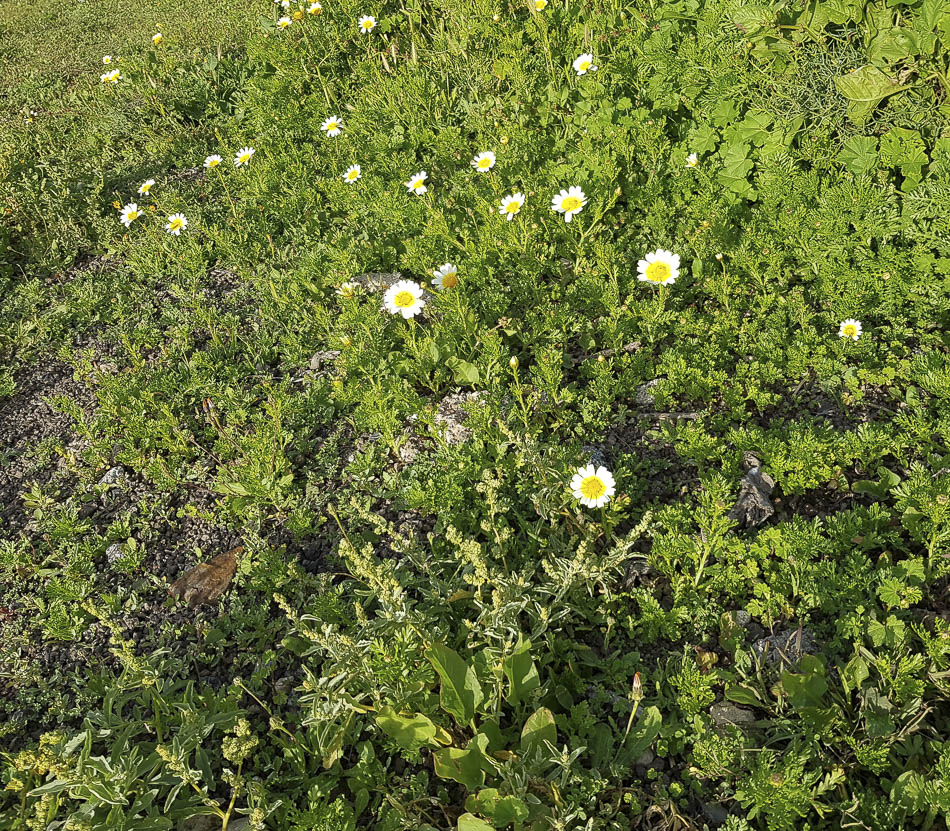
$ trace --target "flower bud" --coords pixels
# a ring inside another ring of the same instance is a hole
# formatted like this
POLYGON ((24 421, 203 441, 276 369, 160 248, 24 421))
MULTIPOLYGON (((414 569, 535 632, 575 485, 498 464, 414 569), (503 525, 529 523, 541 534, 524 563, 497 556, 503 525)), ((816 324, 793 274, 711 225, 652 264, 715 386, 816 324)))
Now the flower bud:
POLYGON ((509 361, 509 365, 513 370, 517 370, 519 366, 519 361, 516 356, 512 356, 509 361))

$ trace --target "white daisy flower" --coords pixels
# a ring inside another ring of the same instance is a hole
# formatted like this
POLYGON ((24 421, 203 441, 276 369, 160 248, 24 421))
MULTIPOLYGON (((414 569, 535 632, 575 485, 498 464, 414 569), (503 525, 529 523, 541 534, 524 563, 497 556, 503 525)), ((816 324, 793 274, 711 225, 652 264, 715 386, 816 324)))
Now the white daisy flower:
POLYGON ((458 284, 458 268, 450 263, 445 263, 433 272, 435 279, 432 280, 432 284, 440 289, 455 288, 458 284))
POLYGON ((471 165, 479 172, 487 172, 495 165, 496 157, 494 153, 490 151, 483 151, 475 156, 471 161, 471 165))
POLYGON ((128 203, 121 209, 120 220, 125 227, 129 228, 132 222, 136 220, 142 213, 139 209, 137 203, 128 203))
POLYGON ((164 38, 161 32, 157 32, 152 36, 151 40, 154 45, 159 45, 163 42, 164 38))
POLYGON ((510 221, 519 213, 525 202, 525 197, 519 191, 503 198, 499 210, 500 214, 506 217, 506 221, 510 221))
POLYGON ((217 154, 213 154, 206 157, 204 161, 204 167, 207 169, 212 169, 217 167, 221 164, 223 160, 221 156, 217 154))
POLYGON ((593 64, 593 55, 589 53, 585 53, 578 56, 573 62, 572 66, 579 77, 589 72, 595 72, 599 68, 593 64))
POLYGON ((336 290, 336 294, 345 298, 351 298, 355 296, 358 290, 358 286, 352 282, 348 281, 340 285, 336 290))
POLYGON ((423 297, 423 290, 419 284, 413 281, 402 280, 396 283, 387 290, 384 296, 384 306, 392 315, 401 314, 404 319, 408 319, 420 313, 425 304, 423 297))
POLYGON ((102 82, 115 84, 121 79, 121 75, 120 70, 116 69, 106 73, 103 73, 100 77, 102 82))
POLYGON ((604 467, 600 466, 595 469, 594 465, 588 465, 577 469, 570 482, 570 487, 572 494, 581 504, 593 508, 603 507, 616 492, 614 476, 604 467))
POLYGON ((570 223, 575 215, 581 211, 587 201, 585 194, 579 186, 572 186, 566 190, 562 189, 559 193, 553 197, 551 210, 564 214, 565 222, 570 223))
POLYGON ((277 25, 281 30, 288 28, 292 23, 291 18, 287 16, 283 16, 277 20, 277 25))
POLYGON ((149 195, 151 189, 155 183, 155 179, 148 179, 139 187, 137 191, 139 195, 149 195))
POLYGON ((314 15, 318 15, 322 13, 322 5, 318 2, 313 2, 308 6, 307 10, 308 14, 314 15))
POLYGON ((250 161, 256 151, 253 147, 247 146, 238 151, 234 158, 234 165, 237 167, 244 166, 248 166, 250 161))
POLYGON ((168 221, 164 229, 171 235, 179 236, 184 229, 188 227, 188 222, 185 216, 180 213, 174 213, 168 217, 168 221))
POLYGON ((363 16, 359 18, 358 23, 361 33, 369 33, 376 25, 376 19, 371 16, 363 16))
POLYGON ((342 122, 339 116, 331 116, 322 123, 320 129, 326 132, 329 137, 337 137, 342 131, 342 122))
POLYGON ((653 283, 659 285, 666 285, 673 284, 679 275, 680 256, 671 252, 663 249, 659 249, 646 255, 644 259, 638 260, 638 280, 653 283))
POLYGON ((113 59, 114 58, 110 55, 105 55, 102 59, 102 64, 104 65, 108 65, 112 63, 113 59))
POLYGON ((357 163, 349 167, 345 172, 343 176, 344 181, 349 184, 355 183, 361 176, 361 167, 357 163))
POLYGON ((693 152, 688 155, 686 161, 686 165, 691 168, 697 167, 699 162, 697 153, 693 152))
POLYGON ((534 6, 535 10, 539 12, 544 10, 548 4, 548 0, 534 0, 534 6))
POLYGON ((410 192, 417 195, 421 195, 427 192, 427 186, 424 184, 427 179, 427 173, 424 171, 420 171, 404 184, 410 192))
POLYGON ((852 319, 847 319, 840 323, 839 332, 839 337, 852 339, 857 342, 863 331, 862 325, 858 320, 852 319))

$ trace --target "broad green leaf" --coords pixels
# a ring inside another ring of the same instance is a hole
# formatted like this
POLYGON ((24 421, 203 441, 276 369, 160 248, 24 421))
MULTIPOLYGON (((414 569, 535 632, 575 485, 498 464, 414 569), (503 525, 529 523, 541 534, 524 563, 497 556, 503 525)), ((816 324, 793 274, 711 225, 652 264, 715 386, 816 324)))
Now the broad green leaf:
POLYGON ((879 142, 875 137, 867 136, 854 136, 846 140, 836 159, 845 165, 848 170, 857 175, 867 174, 876 167, 878 159, 877 147, 879 142))
POLYGON ((836 88, 849 102, 849 115, 855 123, 860 124, 864 122, 876 106, 887 97, 905 88, 876 67, 868 64, 847 74, 834 79, 836 88))
POLYGON ((487 745, 487 737, 481 734, 477 734, 464 751, 453 747, 444 748, 433 752, 433 760, 435 773, 441 778, 448 779, 461 783, 470 791, 474 791, 484 785, 486 768, 493 770, 484 755, 484 749, 487 745))
POLYGON ((465 813, 460 816, 458 820, 458 831, 494 831, 493 826, 481 819, 469 813, 465 813))
POLYGON ((469 795, 465 802, 465 807, 467 811, 480 813, 489 816, 493 816, 495 807, 500 797, 498 789, 494 788, 486 788, 480 790, 475 794, 469 795))
POLYGON ((497 827, 501 827, 513 823, 520 823, 525 821, 529 815, 529 810, 526 804, 518 797, 511 795, 499 799, 497 803, 492 817, 497 827))
POLYGON ((653 744, 659 733, 662 723, 662 716, 658 707, 652 706, 646 709, 631 731, 625 743, 625 753, 628 758, 635 759, 653 744))
POLYGON ((531 751, 538 747, 543 747, 545 741, 555 744, 557 739, 557 731, 553 713, 545 707, 541 707, 528 717, 522 730, 521 739, 521 749, 526 752, 531 751))
POLYGON ((434 643, 425 653, 426 657, 434 667, 441 679, 440 701, 443 709, 453 715, 460 724, 466 724, 471 721, 479 704, 483 701, 484 696, 473 668, 464 662, 456 652, 440 643, 434 643))
POLYGON ((504 659, 503 664, 503 669, 509 681, 508 701, 514 705, 526 700, 529 694, 540 686, 540 679, 535 665, 530 653, 531 644, 530 640, 519 639, 519 643, 515 648, 515 652, 504 659))
POLYGON ((408 750, 415 751, 424 745, 433 743, 437 732, 437 727, 427 716, 418 713, 411 717, 400 716, 390 707, 383 707, 375 719, 377 725, 400 745, 408 750))

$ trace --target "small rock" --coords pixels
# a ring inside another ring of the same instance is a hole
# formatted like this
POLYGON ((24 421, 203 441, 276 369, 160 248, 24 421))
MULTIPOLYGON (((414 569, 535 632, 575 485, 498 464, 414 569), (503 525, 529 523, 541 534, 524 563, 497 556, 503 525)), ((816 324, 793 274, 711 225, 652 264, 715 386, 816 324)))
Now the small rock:
POLYGON ((457 446, 466 442, 471 437, 472 433, 470 429, 464 426, 469 414, 464 406, 478 401, 485 394, 480 391, 451 393, 440 401, 433 420, 442 431, 445 442, 451 446, 457 446))
POLYGON ((715 827, 725 824, 729 817, 729 813, 727 809, 717 803, 704 803, 702 805, 702 811, 707 820, 715 827))
POLYGON ((635 762, 635 765, 645 767, 649 767, 653 762, 655 758, 655 754, 650 749, 646 749, 635 762))
POLYGON ((751 616, 746 610, 737 610, 732 614, 737 625, 744 627, 748 626, 751 621, 751 616))
POLYGON ((607 458, 602 449, 592 445, 586 445, 582 447, 582 451, 589 460, 589 464, 596 466, 607 466, 607 458))
POLYGON ((400 272, 387 273, 381 273, 373 272, 363 274, 352 278, 351 282, 371 292, 384 291, 404 278, 400 272))
POLYGON ((762 659, 768 664, 777 665, 783 663, 792 665, 797 664, 803 654, 813 654, 818 650, 813 635, 805 628, 790 629, 761 638, 753 643, 752 649, 757 658, 762 659))
POLYGON ((747 709, 739 707, 723 700, 722 702, 717 702, 710 707, 710 714, 716 724, 720 726, 730 724, 738 725, 750 723, 755 721, 756 717, 754 713, 747 709))
POLYGON ((106 549, 106 558, 110 565, 114 564, 118 560, 122 557, 123 553, 121 544, 117 543, 113 543, 106 549))
POLYGON ((315 372, 319 372, 322 366, 330 363, 336 359, 340 354, 340 350, 327 350, 315 353, 311 358, 309 362, 309 369, 315 372))
POLYGON ((118 465, 109 469, 101 478, 98 483, 99 486, 115 484, 125 478, 125 471, 123 466, 118 465))
POLYGON ((750 453, 746 453, 745 464, 747 471, 740 484, 740 492, 736 504, 728 515, 742 527, 751 528, 760 525, 775 513, 775 509, 768 499, 775 484, 775 480, 761 471, 761 464, 757 458, 750 453))
POLYGON ((654 379, 638 387, 635 396, 635 403, 640 406, 655 406, 655 398, 651 391, 656 386, 659 384, 659 379, 654 379))

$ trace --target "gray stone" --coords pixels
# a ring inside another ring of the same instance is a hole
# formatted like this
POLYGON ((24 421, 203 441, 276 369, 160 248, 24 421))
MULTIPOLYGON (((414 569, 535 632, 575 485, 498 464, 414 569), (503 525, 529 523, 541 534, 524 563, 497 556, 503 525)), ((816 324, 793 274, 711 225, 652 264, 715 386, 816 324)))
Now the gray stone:
POLYGON ((607 458, 602 449, 592 445, 586 445, 582 447, 582 451, 589 460, 589 463, 596 466, 607 466, 607 458))
POLYGON ((99 486, 115 484, 125 478, 125 470, 120 464, 109 469, 101 478, 98 483, 99 486))
POLYGON ((703 814, 710 823, 715 827, 725 824, 729 816, 728 810, 718 803, 704 803, 702 809, 703 814))
POLYGON ((483 397, 484 393, 479 390, 469 392, 460 392, 447 395, 439 404, 433 420, 436 426, 441 430, 443 438, 449 446, 458 446, 468 441, 472 434, 471 430, 463 425, 470 414, 466 408, 477 402, 483 397))
POLYGON ((748 626, 751 621, 751 616, 746 610, 737 610, 732 614, 737 625, 745 627, 748 626))
POLYGON ((756 720, 755 714, 750 710, 740 707, 726 701, 714 703, 710 708, 710 715, 719 726, 730 724, 736 725, 752 723, 756 720))
POLYGON ((648 768, 653 762, 655 758, 655 754, 649 748, 640 755, 635 762, 635 765, 648 768))
POLYGON ((106 549, 106 558, 110 565, 113 564, 122 557, 123 553, 121 544, 117 543, 113 543, 106 549))
POLYGON ((327 364, 332 363, 340 354, 340 350, 327 350, 315 353, 311 358, 309 364, 310 371, 318 372, 327 364))
POLYGON ((761 471, 761 464, 758 459, 747 452, 745 460, 747 471, 740 484, 740 492, 736 504, 728 515, 742 527, 751 528, 760 525, 776 512, 769 498, 776 481, 761 471))
POLYGON ((655 406, 655 399, 651 390, 659 384, 659 379, 654 379, 638 387, 635 396, 635 403, 640 406, 655 406))
POLYGON ((792 665, 797 664, 803 654, 813 654, 818 650, 813 636, 807 629, 798 628, 785 630, 762 638, 754 642, 752 648, 756 657, 771 665, 787 664, 792 665))

